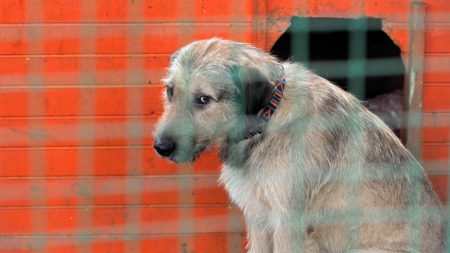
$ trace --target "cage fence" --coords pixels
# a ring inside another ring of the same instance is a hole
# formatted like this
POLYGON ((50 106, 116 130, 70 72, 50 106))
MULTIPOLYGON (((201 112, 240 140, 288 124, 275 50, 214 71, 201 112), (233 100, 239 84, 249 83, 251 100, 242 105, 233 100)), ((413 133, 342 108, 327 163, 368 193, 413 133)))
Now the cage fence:
MULTIPOLYGON (((79 252, 226 253, 245 252, 246 238, 245 222, 241 212, 230 200, 218 181, 221 165, 216 149, 206 150, 194 164, 175 164, 158 157, 152 147, 154 126, 163 111, 161 79, 165 76, 171 55, 179 48, 195 40, 218 37, 252 44, 284 60, 299 62, 353 94, 370 110, 383 120, 420 162, 446 210, 449 190, 450 104, 450 4, 447 0, 409 1, 368 0, 364 1, 294 0, 197 1, 165 0, 120 0, 66 1, 2 0, 0 7, 0 252, 79 252)), ((379 213, 388 212, 402 220, 418 224, 429 217, 411 208, 400 207, 392 209, 374 208, 367 217, 362 217, 359 199, 351 199, 351 213, 330 213, 319 217, 312 213, 309 218, 322 226, 334 224, 345 216, 346 226, 352 226, 363 218, 367 221, 392 224, 400 221, 384 221, 379 213)), ((411 245, 420 244, 421 230, 409 235, 411 245)), ((327 127, 333 129, 335 124, 333 117, 324 117, 327 127)), ((360 187, 358 180, 348 180, 349 187, 360 187)), ((408 192, 412 198, 421 198, 414 192, 408 192)), ((438 211, 430 207, 430 213, 438 211)))

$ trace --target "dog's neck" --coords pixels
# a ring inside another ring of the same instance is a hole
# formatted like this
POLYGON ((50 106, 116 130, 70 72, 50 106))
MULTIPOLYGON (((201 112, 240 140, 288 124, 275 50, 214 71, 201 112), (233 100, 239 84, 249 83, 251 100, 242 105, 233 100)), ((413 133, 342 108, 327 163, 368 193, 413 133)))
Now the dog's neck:
POLYGON ((237 138, 229 136, 221 142, 219 155, 222 162, 235 167, 241 167, 245 162, 249 147, 256 145, 264 136, 257 138, 251 138, 263 133, 269 120, 278 108, 285 90, 286 81, 282 70, 282 72, 279 80, 277 80, 272 91, 271 98, 269 102, 260 110, 256 117, 256 119, 249 123, 244 138, 239 137, 237 138))
POLYGON ((254 136, 263 132, 265 128, 267 123, 278 107, 280 103, 284 93, 286 82, 283 71, 282 71, 280 79, 275 83, 274 89, 271 95, 271 100, 263 108, 258 114, 256 118, 256 123, 250 124, 244 139, 248 139, 254 136))

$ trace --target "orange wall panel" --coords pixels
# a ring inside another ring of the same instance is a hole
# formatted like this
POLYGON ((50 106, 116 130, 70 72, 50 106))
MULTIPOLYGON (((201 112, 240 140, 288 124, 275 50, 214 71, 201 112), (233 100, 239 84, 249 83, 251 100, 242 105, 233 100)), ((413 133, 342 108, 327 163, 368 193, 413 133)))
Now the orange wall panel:
POLYGON ((129 147, 73 147, 60 147, 46 148, 43 152, 41 148, 27 148, 21 147, 15 148, 1 149, 2 155, 0 158, 0 166, 7 169, 0 170, 0 177, 19 177, 40 176, 30 169, 38 166, 29 162, 32 157, 36 157, 44 152, 43 158, 46 162, 44 167, 39 166, 39 173, 49 177, 60 176, 125 176, 130 171, 141 170, 142 174, 149 175, 168 175, 192 173, 195 174, 204 174, 217 173, 220 167, 216 152, 212 151, 201 156, 198 161, 194 166, 186 165, 178 165, 166 161, 158 157, 154 152, 153 148, 148 146, 140 148, 131 146, 129 147), (139 167, 127 167, 127 170, 115 167, 116 164, 126 164, 125 157, 129 154, 135 152, 142 152, 142 157, 140 161, 136 161, 139 167))
MULTIPOLYGON (((183 10, 182 1, 178 1, 156 0, 144 0, 143 3, 143 15, 146 20, 160 22, 169 21, 173 22, 180 21, 181 17, 180 17, 183 10)), ((192 1, 187 4, 192 5, 192 1)), ((186 6, 186 8, 191 8, 190 6, 186 6)))
POLYGON ((126 251, 125 248, 125 240, 109 239, 111 240, 100 239, 93 243, 93 244, 92 248, 93 252, 100 252, 117 253, 121 253, 126 251))
POLYGON ((440 85, 427 85, 423 87, 423 112, 450 112, 450 82, 448 83, 443 83, 440 85))
POLYGON ((25 0, 5 0, 0 2, 0 23, 13 23, 24 22, 26 17, 26 8, 27 8, 25 0))
POLYGON ((0 177, 22 176, 26 176, 30 175, 29 166, 29 158, 30 154, 27 150, 23 150, 3 149, 0 158, 0 165, 2 169, 0 171, 0 177))
POLYGON ((410 1, 408 0, 389 1, 381 0, 366 0, 365 3, 366 16, 381 17, 387 18, 391 20, 402 21, 408 20, 410 9, 410 1))
POLYGON ((43 56, 23 57, 17 56, 0 58, 0 65, 5 67, 0 70, 0 83, 10 86, 25 86, 29 85, 29 78, 34 76, 42 77, 36 85, 40 86, 45 85, 100 85, 104 84, 125 85, 141 85, 147 82, 154 84, 158 84, 165 73, 164 69, 167 65, 169 61, 169 55, 160 55, 134 55, 130 56, 112 55, 107 56, 103 55, 96 56, 84 55, 77 58, 70 56, 56 56, 48 58, 43 56), (143 81, 127 81, 127 66, 139 66, 138 70, 142 70, 142 76, 138 77, 143 81), (80 72, 80 67, 87 66, 93 66, 92 73, 80 72), (94 75, 94 79, 89 79, 89 82, 82 82, 85 75, 94 75), (33 70, 28 67, 34 66, 33 70))
POLYGON ((323 0, 319 1, 309 1, 310 7, 310 16, 323 16, 338 17, 359 16, 363 15, 365 7, 365 2, 357 0, 342 0, 338 1, 328 0, 323 0))
MULTIPOLYGON (((81 5, 81 0, 72 0, 68 1, 64 0, 43 0, 42 4, 42 8, 43 12, 42 15, 43 21, 48 22, 75 22, 80 21, 81 5)), ((37 4, 29 4, 28 8, 33 8, 37 4)))
POLYGON ((87 85, 83 86, 75 86, 40 88, 31 89, 23 88, 2 88, 0 94, 0 99, 3 104, 0 110, 0 116, 5 117, 17 117, 26 115, 31 116, 90 116, 99 115, 103 116, 136 115, 143 113, 148 116, 153 115, 160 115, 162 111, 162 93, 163 86, 153 86, 149 85, 141 86, 94 86, 87 85), (30 94, 39 94, 44 111, 43 115, 29 114, 27 101, 30 94), (142 94, 141 105, 137 108, 128 108, 128 95, 135 93, 142 94), (95 110, 89 114, 80 112, 81 107, 85 104, 92 104, 96 105, 95 110), (94 96, 85 97, 80 94, 93 93, 94 96))
POLYGON ((427 55, 425 58, 424 67, 425 74, 424 72, 424 82, 450 82, 450 73, 448 70, 448 66, 450 66, 450 54, 435 54, 431 55, 427 55))
POLYGON ((127 21, 127 15, 129 8, 129 4, 127 4, 131 1, 121 0, 114 0, 114 4, 113 5, 111 0, 97 0, 96 2, 97 16, 97 20, 98 22, 119 21, 127 21))
POLYGON ((450 21, 450 17, 448 14, 450 11, 450 5, 449 1, 445 0, 425 0, 426 7, 427 13, 427 18, 428 22, 441 22, 443 21, 448 22, 450 21))
POLYGON ((12 89, 8 89, 2 88, 0 94, 0 101, 2 101, 2 106, 0 106, 0 116, 2 117, 15 115, 20 116, 26 115, 28 111, 28 90, 22 89, 23 90, 12 89))
POLYGON ((425 113, 423 117, 422 138, 424 143, 432 143, 437 142, 446 143, 450 142, 450 130, 449 126, 450 122, 450 113, 425 113))
POLYGON ((428 53, 450 53, 450 26, 441 23, 437 23, 437 24, 430 25, 425 32, 426 38, 426 43, 425 45, 427 54, 428 53))
POLYGON ((19 235, 28 234, 33 232, 32 226, 32 222, 31 213, 34 211, 27 209, 10 209, 2 208, 0 211, 0 217, 2 217, 2 226, 0 226, 0 234, 5 235, 19 235))
POLYGON ((61 211, 57 209, 50 209, 47 211, 48 229, 50 231, 54 231, 63 232, 67 234, 69 234, 73 233, 77 231, 77 223, 78 225, 77 216, 77 210, 75 209, 66 209, 64 215, 61 215, 61 211))

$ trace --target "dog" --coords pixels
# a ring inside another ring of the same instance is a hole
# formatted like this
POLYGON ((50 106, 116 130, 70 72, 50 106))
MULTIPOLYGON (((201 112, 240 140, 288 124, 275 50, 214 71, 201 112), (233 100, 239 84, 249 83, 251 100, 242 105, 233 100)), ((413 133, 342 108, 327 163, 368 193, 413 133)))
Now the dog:
POLYGON ((154 131, 154 147, 159 155, 176 163, 193 162, 198 155, 208 147, 216 145, 220 148, 220 157, 223 163, 220 180, 232 200, 244 213, 248 239, 247 251, 251 253, 344 252, 445 252, 446 218, 437 195, 432 189, 423 169, 388 127, 351 95, 297 63, 283 62, 260 49, 247 44, 214 38, 208 40, 196 41, 180 49, 171 57, 167 75, 163 81, 167 87, 164 93, 165 109, 154 131))

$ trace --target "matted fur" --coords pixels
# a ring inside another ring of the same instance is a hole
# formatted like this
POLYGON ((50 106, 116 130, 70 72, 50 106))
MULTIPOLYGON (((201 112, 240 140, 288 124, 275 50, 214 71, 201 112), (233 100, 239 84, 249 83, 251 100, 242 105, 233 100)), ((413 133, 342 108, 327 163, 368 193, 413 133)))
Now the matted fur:
POLYGON ((245 44, 219 39, 212 39, 192 43, 182 48, 172 57, 165 83, 174 88, 172 97, 166 100, 165 111, 156 128, 155 139, 169 136, 176 145, 176 149, 168 158, 176 162, 193 161, 198 154, 210 145, 220 145, 223 164, 220 180, 228 192, 230 197, 243 211, 248 231, 248 253, 334 252, 445 252, 446 220, 438 197, 432 189, 423 169, 385 124, 361 105, 354 97, 296 63, 281 62, 261 50, 245 44), (287 83, 284 96, 281 103, 262 134, 247 139, 243 137, 257 113, 269 99, 273 85, 281 75, 283 70, 287 83), (195 102, 197 97, 203 95, 211 97, 210 103, 198 106, 195 102))

